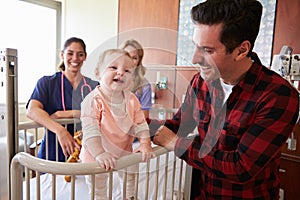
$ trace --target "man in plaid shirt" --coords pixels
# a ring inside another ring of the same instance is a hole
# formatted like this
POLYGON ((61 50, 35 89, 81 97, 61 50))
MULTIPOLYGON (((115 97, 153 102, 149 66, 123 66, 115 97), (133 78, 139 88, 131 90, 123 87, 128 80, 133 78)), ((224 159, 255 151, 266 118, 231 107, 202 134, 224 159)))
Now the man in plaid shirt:
POLYGON ((292 131, 298 117, 299 107, 299 95, 297 90, 288 82, 276 73, 263 66, 256 55, 252 50, 259 30, 262 11, 262 6, 257 0, 208 0, 192 8, 191 15, 195 25, 193 40, 195 47, 193 63, 199 65, 201 71, 193 77, 188 87, 185 100, 172 120, 161 122, 153 120, 148 120, 152 134, 156 133, 153 139, 154 143, 165 147, 170 150, 174 150, 175 154, 193 167, 192 180, 191 199, 278 199, 280 182, 279 177, 279 164, 282 146, 292 131), (188 135, 196 128, 198 133, 192 137, 188 135))

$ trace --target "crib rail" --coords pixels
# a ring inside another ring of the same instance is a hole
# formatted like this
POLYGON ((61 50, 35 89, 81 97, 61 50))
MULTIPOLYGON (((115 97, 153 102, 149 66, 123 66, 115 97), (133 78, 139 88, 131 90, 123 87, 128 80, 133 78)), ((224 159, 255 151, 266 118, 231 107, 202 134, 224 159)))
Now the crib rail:
MULTIPOLYGON (((28 130, 41 128, 41 126, 34 122, 26 122, 19 124, 19 130, 23 130, 25 137, 25 145, 24 152, 17 153, 13 158, 11 164, 11 200, 30 199, 30 187, 29 183, 31 178, 30 172, 36 172, 36 178, 37 187, 36 196, 39 200, 41 195, 39 190, 40 184, 39 180, 42 173, 51 174, 54 179, 58 175, 70 175, 72 178, 71 182, 72 188, 70 199, 75 199, 75 188, 76 180, 75 176, 82 175, 93 175, 103 173, 111 173, 110 179, 112 179, 113 171, 121 170, 125 171, 128 166, 135 164, 139 165, 142 160, 141 153, 135 153, 122 157, 117 160, 117 164, 115 169, 108 172, 103 169, 96 163, 68 163, 51 161, 37 158, 26 151, 27 147, 26 136, 28 130), (24 198, 23 186, 26 181, 26 191, 24 198)), ((145 199, 148 199, 149 187, 155 185, 154 190, 155 195, 159 189, 163 188, 164 193, 162 198, 155 197, 152 199, 166 199, 167 185, 171 185, 172 191, 171 191, 173 199, 190 199, 190 183, 191 169, 181 160, 175 157, 171 158, 170 152, 164 148, 157 146, 153 148, 156 157, 146 163, 147 167, 147 181, 146 188, 142 188, 136 187, 136 194, 141 190, 146 190, 145 199), (149 184, 149 166, 154 160, 156 164, 155 178, 157 182, 149 184), (160 164, 162 157, 165 161, 164 170, 158 169, 163 167, 160 164), (159 173, 166 174, 163 181, 159 180, 159 173), (172 167, 172 176, 168 177, 168 172, 172 167), (174 183, 176 176, 179 182, 174 183), (183 185, 184 187, 184 192, 180 192, 183 185), (186 177, 183 180, 182 177, 186 177)), ((74 119, 62 119, 57 121, 65 125, 74 123, 74 119)), ((112 199, 112 180, 108 180, 110 181, 109 194, 109 198, 112 199)), ((53 200, 55 198, 55 183, 54 181, 51 195, 53 200)), ((93 199, 93 193, 92 193, 90 199, 93 199)), ((75 124, 79 121, 75 120, 75 124)), ((123 184, 123 188, 127 187, 123 184)), ((37 134, 34 138, 37 139, 37 134)), ((66 197, 67 200, 70 197, 66 197)))
MULTIPOLYGON (((29 154, 24 152, 19 152, 12 160, 11 167, 12 173, 11 171, 12 187, 12 200, 18 200, 23 199, 23 192, 20 192, 20 188, 23 188, 22 184, 23 182, 23 176, 22 176, 24 168, 22 167, 28 168, 32 170, 41 172, 46 173, 60 175, 90 175, 94 174, 107 173, 104 169, 100 168, 97 163, 68 163, 58 162, 40 159, 29 154)), ((141 154, 131 154, 133 155, 124 156, 117 160, 117 164, 115 170, 121 170, 133 164, 141 162, 141 154)), ((167 150, 161 147, 155 147, 154 150, 156 156, 162 155, 168 152, 167 150)))
MULTIPOLYGON (((19 131, 19 135, 18 140, 16 145, 19 147, 18 152, 27 152, 33 155, 37 155, 38 148, 36 148, 39 144, 41 139, 39 140, 41 133, 42 135, 48 130, 44 127, 43 127, 39 124, 33 121, 28 121, 24 122, 20 122, 18 126, 19 131)), ((71 124, 74 124, 74 132, 76 132, 76 125, 81 121, 77 118, 66 118, 64 119, 56 119, 57 122, 66 127, 71 124)), ((58 140, 56 137, 56 152, 58 148, 58 140)), ((48 152, 48 147, 46 144, 46 152, 48 152)), ((48 155, 46 155, 46 160, 48 157, 48 155)), ((58 156, 57 154, 57 158, 58 160, 58 156)))
MULTIPOLYGON (((18 126, 18 129, 21 130, 25 130, 39 128, 45 128, 40 125, 40 124, 33 121, 28 121, 24 122, 20 122, 18 126)), ((72 124, 80 122, 81 121, 77 118, 66 118, 62 119, 56 119, 57 122, 63 125, 72 124)))

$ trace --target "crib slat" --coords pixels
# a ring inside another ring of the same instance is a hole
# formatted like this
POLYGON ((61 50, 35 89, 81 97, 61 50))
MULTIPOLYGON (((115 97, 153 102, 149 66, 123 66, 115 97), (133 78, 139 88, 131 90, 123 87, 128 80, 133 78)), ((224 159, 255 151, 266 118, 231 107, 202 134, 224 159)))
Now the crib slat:
POLYGON ((27 130, 24 130, 24 151, 27 152, 28 152, 28 148, 27 143, 28 143, 27 140, 27 130))
POLYGON ((56 175, 54 174, 52 174, 52 200, 55 200, 56 198, 56 175))
POLYGON ((176 169, 176 165, 177 163, 175 158, 173 164, 172 176, 171 189, 172 187, 171 196, 172 198, 174 196, 174 192, 175 186, 174 187, 175 183, 175 179, 176 169))
POLYGON ((41 173, 40 172, 36 172, 36 192, 37 200, 40 200, 41 199, 41 195, 40 190, 41 192, 40 183, 40 177, 41 173))
POLYGON ((164 181, 163 190, 163 199, 166 199, 167 182, 168 178, 168 164, 167 164, 169 161, 169 153, 166 153, 165 163, 166 163, 165 167, 165 171, 164 175, 165 177, 163 183, 164 181))
POLYGON ((188 165, 185 164, 185 173, 184 171, 185 175, 184 173, 185 178, 184 187, 184 196, 183 194, 184 198, 182 199, 190 199, 191 183, 192 171, 192 167, 188 165))
POLYGON ((92 183, 91 190, 91 200, 93 200, 95 197, 95 174, 92 174, 91 177, 91 185, 92 183))
POLYGON ((149 197, 149 191, 148 193, 149 189, 149 174, 150 176, 149 172, 150 166, 150 162, 148 161, 146 165, 146 189, 145 200, 149 199, 148 195, 149 197))
MULTIPOLYGON (((138 199, 137 196, 138 198, 139 185, 138 187, 139 183, 138 185, 139 177, 139 173, 136 173, 135 180, 135 194, 134 199, 138 199)), ((139 169, 139 164, 137 164, 137 169, 139 169)))
POLYGON ((157 199, 158 192, 159 180, 159 173, 160 159, 162 157, 158 156, 156 159, 156 163, 155 176, 156 174, 155 183, 155 188, 154 199, 157 199))
POLYGON ((26 166, 25 170, 25 174, 26 186, 26 199, 29 200, 30 200, 30 176, 29 175, 30 171, 26 166))
POLYGON ((59 156, 58 151, 58 145, 59 147, 58 137, 54 137, 56 138, 55 141, 55 147, 56 151, 55 149, 56 156, 55 156, 57 163, 59 159, 59 158, 58 154, 59 156))
POLYGON ((73 174, 71 177, 71 200, 74 200, 75 198, 75 177, 73 174))
POLYGON ((113 186, 113 172, 109 172, 109 180, 108 178, 109 184, 109 199, 112 200, 112 196, 113 186))
POLYGON ((126 193, 127 179, 127 170, 126 168, 122 174, 123 174, 123 180, 122 189, 123 187, 122 192, 122 196, 124 200, 126 197, 126 193))
POLYGON ((36 127, 35 132, 35 139, 36 137, 35 142, 35 146, 34 151, 35 149, 34 155, 37 155, 38 153, 38 147, 37 149, 38 145, 38 130, 36 127))
POLYGON ((184 161, 180 160, 179 159, 180 165, 179 171, 180 169, 179 178, 178 193, 178 199, 180 200, 181 198, 181 194, 182 194, 181 190, 182 186, 182 180, 183 166, 183 162, 184 161))
POLYGON ((49 131, 45 128, 44 134, 46 134, 46 160, 49 160, 48 151, 49 153, 49 143, 48 145, 49 141, 47 131, 49 131))

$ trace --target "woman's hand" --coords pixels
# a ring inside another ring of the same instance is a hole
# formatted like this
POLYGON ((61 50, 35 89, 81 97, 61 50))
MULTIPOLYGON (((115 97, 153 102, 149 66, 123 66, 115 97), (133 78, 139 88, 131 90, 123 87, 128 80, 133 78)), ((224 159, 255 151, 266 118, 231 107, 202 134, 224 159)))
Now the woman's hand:
POLYGON ((68 157, 68 156, 74 152, 74 148, 76 147, 76 148, 80 149, 80 145, 76 143, 76 142, 72 135, 60 124, 53 119, 64 118, 69 118, 73 116, 70 114, 74 112, 72 111, 58 111, 53 114, 50 117, 49 115, 44 109, 43 105, 40 101, 32 99, 29 103, 28 108, 26 115, 28 118, 40 124, 56 134, 59 142, 63 151, 64 155, 68 157), (65 116, 66 113, 69 116, 65 116))
POLYGON ((67 157, 72 154, 75 150, 75 148, 80 149, 81 147, 76 141, 70 133, 63 127, 59 133, 56 133, 61 147, 64 154, 67 157))

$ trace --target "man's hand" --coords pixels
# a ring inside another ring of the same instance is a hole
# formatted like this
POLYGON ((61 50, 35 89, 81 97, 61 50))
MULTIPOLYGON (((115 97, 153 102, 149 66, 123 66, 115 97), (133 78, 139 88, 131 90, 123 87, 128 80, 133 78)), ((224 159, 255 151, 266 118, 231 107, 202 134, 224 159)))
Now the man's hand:
POLYGON ((164 147, 169 150, 174 150, 176 142, 178 138, 178 136, 176 134, 166 127, 165 126, 161 126, 157 131, 153 139, 154 144, 156 144, 164 147))

